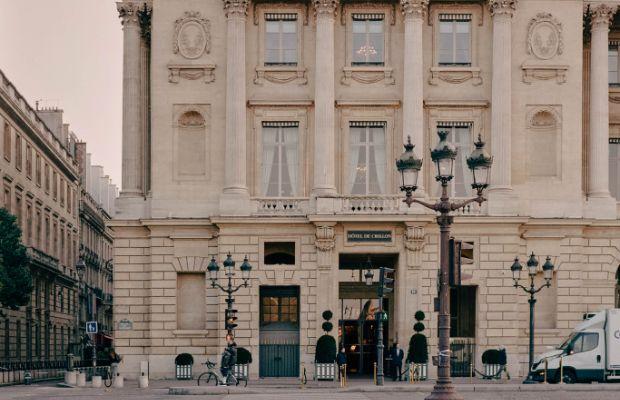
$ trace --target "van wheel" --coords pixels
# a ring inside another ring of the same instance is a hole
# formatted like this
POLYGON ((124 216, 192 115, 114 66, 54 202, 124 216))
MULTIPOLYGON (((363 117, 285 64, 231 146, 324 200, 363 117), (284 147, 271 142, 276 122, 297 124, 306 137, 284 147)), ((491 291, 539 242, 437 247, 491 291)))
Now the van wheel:
POLYGON ((564 370, 562 379, 564 383, 569 384, 577 383, 576 382, 576 376, 574 371, 570 370, 564 370))

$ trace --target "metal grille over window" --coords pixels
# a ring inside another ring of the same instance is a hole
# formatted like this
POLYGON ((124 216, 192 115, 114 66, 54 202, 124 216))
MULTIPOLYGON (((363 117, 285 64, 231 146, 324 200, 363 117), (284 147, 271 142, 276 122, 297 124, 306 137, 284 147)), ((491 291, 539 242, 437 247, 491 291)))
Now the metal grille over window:
POLYGON ((352 38, 353 42, 352 47, 353 51, 352 58, 352 65, 384 65, 384 14, 364 14, 356 13, 352 15, 352 38))
MULTIPOLYGON (((448 135, 447 140, 455 145, 457 150, 457 156, 454 165, 454 178, 450 181, 448 189, 450 196, 461 197, 467 197, 471 195, 471 191, 472 177, 466 163, 466 157, 470 154, 472 146, 472 131, 473 123, 468 121, 446 121, 437 123, 437 130, 443 130, 448 131, 448 135)), ((441 194, 441 188, 439 184, 436 184, 435 194, 438 198, 441 194)))
POLYGON ((379 194, 384 193, 385 187, 386 163, 385 132, 386 122, 382 121, 364 121, 360 122, 350 122, 349 145, 348 181, 351 195, 362 195, 379 194))
POLYGON ((471 66, 471 14, 439 14, 439 38, 438 61, 439 65, 450 66, 471 66))
POLYGON ((293 13, 269 13, 265 15, 265 65, 297 65, 298 50, 297 35, 297 14, 293 13))
POLYGON ((262 191, 265 196, 272 197, 292 197, 296 195, 298 191, 299 151, 298 142, 299 144, 298 130, 299 123, 295 121, 271 122, 262 122, 262 191))

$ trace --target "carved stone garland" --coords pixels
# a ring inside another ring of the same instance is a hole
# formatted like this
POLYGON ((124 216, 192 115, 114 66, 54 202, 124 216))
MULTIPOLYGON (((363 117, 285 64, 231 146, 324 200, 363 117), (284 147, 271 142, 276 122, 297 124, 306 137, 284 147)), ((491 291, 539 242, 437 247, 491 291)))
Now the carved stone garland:
POLYGON ((409 268, 412 268, 421 265, 421 250, 423 249, 425 242, 425 231, 423 227, 419 226, 413 226, 407 225, 404 236, 404 245, 406 250, 407 258, 407 264, 409 268))

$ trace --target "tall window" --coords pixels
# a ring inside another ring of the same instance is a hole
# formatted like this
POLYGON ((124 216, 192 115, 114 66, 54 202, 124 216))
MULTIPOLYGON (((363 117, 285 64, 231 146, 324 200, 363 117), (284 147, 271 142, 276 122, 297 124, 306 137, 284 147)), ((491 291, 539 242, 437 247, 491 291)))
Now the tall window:
POLYGON ((53 254, 53 252, 50 252, 50 239, 51 235, 50 224, 50 220, 49 216, 45 216, 45 251, 49 254, 53 254))
POLYGON ((461 66, 467 66, 471 65, 471 14, 439 14, 439 45, 438 64, 448 66, 452 65, 461 66))
POLYGON ((32 205, 28 203, 27 202, 26 209, 26 243, 31 245, 32 246, 34 238, 33 239, 32 227, 33 223, 32 218, 32 205))
POLYGON ((20 135, 16 135, 15 146, 15 164, 17 169, 20 170, 22 169, 22 142, 21 137, 20 135))
POLYGON ((264 195, 271 197, 294 196, 298 193, 298 174, 299 168, 298 151, 299 135, 298 122, 263 122, 262 127, 262 188, 264 195))
POLYGON ((53 196, 53 199, 56 200, 58 195, 58 183, 57 174, 55 170, 52 175, 53 179, 52 177, 53 196))
POLYGON ((384 65, 384 14, 352 14, 352 35, 353 39, 352 52, 352 65, 384 65))
POLYGON ((609 41, 608 61, 609 83, 611 85, 620 85, 620 79, 619 56, 619 50, 620 41, 609 41))
POLYGON ((620 201, 620 138, 609 138, 609 188, 611 195, 620 201))
POLYGON ((265 65, 297 65, 298 50, 297 27, 297 14, 293 13, 269 13, 265 15, 265 65))
POLYGON ((49 164, 45 163, 44 176, 45 174, 45 192, 48 193, 49 193, 50 189, 50 168, 49 164))
POLYGON ((349 145, 349 161, 348 172, 349 170, 348 182, 351 194, 359 195, 376 194, 384 193, 385 187, 386 161, 385 132, 386 122, 350 122, 349 145))
POLYGON ((278 295, 264 296, 261 297, 261 305, 260 322, 261 326, 278 323, 288 323, 294 325, 298 325, 298 299, 296 295, 290 295, 283 293, 278 295))
POLYGON ((35 177, 36 183, 40 188, 42 180, 41 177, 41 156, 38 154, 36 154, 35 165, 35 177))
POLYGON ((32 178, 32 148, 31 146, 27 144, 26 147, 26 174, 28 178, 32 178))
MULTIPOLYGON (((472 151, 471 123, 467 122, 445 122, 438 124, 437 130, 448 131, 448 142, 453 143, 457 150, 457 155, 454 166, 454 176, 449 185, 448 190, 450 196, 461 197, 468 197, 471 193, 472 175, 466 164, 466 158, 472 151)), ((437 184, 436 196, 441 196, 441 186, 437 184)), ((435 140, 439 140, 437 137, 435 140)))
POLYGON ((63 206, 64 206, 65 196, 65 183, 64 179, 60 178, 60 205, 63 206))
POLYGON ((8 122, 4 121, 4 133, 3 142, 4 152, 4 156, 7 161, 11 161, 11 128, 8 122))
POLYGON ((42 220, 42 216, 41 211, 37 208, 36 214, 35 235, 35 244, 34 242, 35 247, 40 248, 41 248, 41 236, 42 220))

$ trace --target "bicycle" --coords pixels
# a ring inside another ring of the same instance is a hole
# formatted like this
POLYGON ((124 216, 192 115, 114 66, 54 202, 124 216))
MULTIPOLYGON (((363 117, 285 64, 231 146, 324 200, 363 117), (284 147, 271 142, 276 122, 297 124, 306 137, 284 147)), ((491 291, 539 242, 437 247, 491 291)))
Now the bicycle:
POLYGON ((102 379, 105 386, 105 387, 109 387, 108 388, 112 386, 113 380, 112 374, 110 368, 105 368, 104 372, 102 375, 102 379))
MULTIPOLYGON (((207 366, 207 370, 199 375, 197 379, 197 385, 200 386, 201 385, 201 381, 209 384, 213 378, 214 385, 219 386, 237 386, 240 384, 240 380, 235 376, 232 368, 228 369, 227 375, 225 380, 214 362, 208 360, 203 364, 207 366)), ((247 388, 247 380, 245 380, 245 385, 247 388)))

